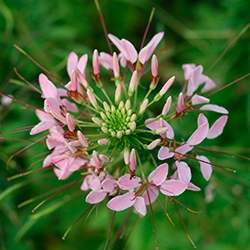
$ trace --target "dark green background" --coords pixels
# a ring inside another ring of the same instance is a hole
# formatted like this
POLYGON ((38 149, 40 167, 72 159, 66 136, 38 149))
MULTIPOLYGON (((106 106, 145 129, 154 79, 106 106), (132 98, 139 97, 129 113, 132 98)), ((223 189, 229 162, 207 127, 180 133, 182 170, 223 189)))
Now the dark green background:
MULTIPOLYGON (((86 220, 75 226, 66 241, 61 240, 64 231, 86 207, 84 198, 78 190, 79 184, 71 190, 67 190, 47 203, 32 217, 31 210, 39 201, 23 208, 16 208, 20 202, 49 191, 56 187, 61 187, 63 183, 57 181, 51 172, 47 171, 33 174, 15 181, 8 182, 5 177, 33 168, 40 168, 41 160, 46 152, 43 145, 38 144, 8 160, 10 156, 27 145, 34 139, 29 136, 27 130, 18 132, 19 128, 33 125, 37 121, 31 108, 42 105, 40 97, 20 81, 13 71, 14 67, 31 82, 37 86, 37 74, 42 71, 12 47, 17 44, 31 54, 37 61, 62 78, 66 76, 65 69, 66 56, 72 50, 90 55, 92 50, 97 47, 99 51, 108 50, 94 2, 89 0, 0 0, 0 91, 16 96, 17 101, 8 108, 0 108, 0 139, 0 155, 0 249, 6 250, 47 249, 52 250, 103 249, 107 237, 114 241, 127 213, 118 214, 113 230, 108 234, 113 215, 101 206, 86 220), (25 103, 32 107, 25 107, 25 103)), ((249 72, 249 28, 213 68, 209 69, 224 49, 249 22, 249 6, 246 0, 203 1, 127 0, 102 0, 100 2, 109 31, 120 37, 126 37, 139 47, 151 9, 155 7, 155 14, 148 37, 159 31, 165 31, 165 38, 156 52, 160 60, 161 79, 166 79, 175 74, 179 83, 183 79, 181 67, 183 63, 195 63, 204 65, 206 73, 221 86, 244 75, 249 72)), ((250 184, 249 161, 236 158, 235 154, 249 156, 250 148, 250 91, 249 78, 212 96, 212 101, 225 106, 230 112, 229 122, 223 135, 219 138, 207 144, 210 149, 229 152, 228 156, 222 153, 208 153, 211 159, 223 166, 234 168, 238 172, 215 171, 211 182, 214 186, 214 201, 208 204, 204 202, 204 191, 197 193, 188 192, 178 199, 191 208, 201 211, 198 215, 187 212, 184 208, 178 207, 191 236, 196 243, 198 249, 223 250, 250 249, 250 221, 249 188, 250 184)), ((113 244, 113 249, 136 249, 140 250, 155 249, 157 237, 160 249, 193 249, 182 228, 182 224, 177 214, 178 209, 170 203, 169 212, 176 224, 173 228, 158 205, 154 211, 156 233, 154 233, 149 213, 147 217, 140 219, 135 215, 129 216, 129 223, 124 225, 122 237, 113 244)), ((206 183, 199 181, 204 190, 206 183)), ((178 90, 178 85, 173 91, 178 90)))

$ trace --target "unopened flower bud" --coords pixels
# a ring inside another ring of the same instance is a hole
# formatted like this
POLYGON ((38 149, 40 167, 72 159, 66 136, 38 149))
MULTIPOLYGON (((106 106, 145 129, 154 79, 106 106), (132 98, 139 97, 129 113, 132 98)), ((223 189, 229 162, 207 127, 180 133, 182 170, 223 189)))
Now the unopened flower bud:
POLYGON ((175 76, 172 77, 166 82, 162 88, 159 93, 160 96, 163 96, 169 89, 172 85, 175 79, 175 76))
POLYGON ((139 114, 143 114, 147 108, 149 101, 147 97, 146 99, 144 99, 140 106, 139 110, 139 114))
POLYGON ((129 85, 128 95, 131 96, 132 96, 136 89, 138 84, 138 75, 137 71, 134 71, 132 74, 132 75, 129 85))
POLYGON ((113 64, 113 69, 114 77, 117 78, 118 78, 120 74, 119 72, 120 72, 119 68, 119 64, 117 55, 114 51, 113 56, 113 62, 112 60, 113 64))
POLYGON ((115 94, 115 101, 117 104, 120 100, 121 99, 122 87, 121 83, 118 83, 116 87, 115 94))
POLYGON ((87 91, 87 95, 89 100, 92 105, 92 107, 93 105, 96 109, 98 105, 94 94, 91 89, 88 89, 87 91))
POLYGON ((137 165, 136 153, 135 149, 132 149, 130 153, 129 160, 129 168, 131 172, 135 172, 137 165))
POLYGON ((127 166, 129 163, 129 159, 130 153, 128 148, 125 148, 123 153, 124 157, 124 161, 127 166))
POLYGON ((66 115, 66 120, 69 131, 73 132, 75 129, 75 122, 72 116, 68 113, 66 115))
POLYGON ((158 61, 156 55, 153 55, 151 62, 151 73, 153 77, 153 78, 157 78, 158 76, 158 61))
POLYGON ((94 76, 98 76, 100 71, 99 70, 99 60, 98 51, 95 49, 93 53, 93 59, 92 63, 93 71, 94 76))
POLYGON ((170 95, 167 99, 167 101, 166 101, 162 110, 162 115, 166 115, 169 111, 171 107, 172 102, 172 98, 170 95))

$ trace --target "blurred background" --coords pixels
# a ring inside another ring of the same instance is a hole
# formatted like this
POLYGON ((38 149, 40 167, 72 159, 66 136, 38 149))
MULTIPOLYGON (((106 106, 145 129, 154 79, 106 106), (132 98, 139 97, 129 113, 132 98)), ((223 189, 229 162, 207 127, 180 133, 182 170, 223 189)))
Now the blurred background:
MULTIPOLYGON (((0 92, 15 96, 16 100, 10 105, 0 101, 0 250, 40 250, 106 249, 123 249, 139 250, 154 249, 194 249, 189 239, 191 236, 198 249, 211 250, 250 250, 250 206, 249 201, 250 171, 249 160, 241 158, 237 155, 250 156, 250 82, 247 78, 211 96, 212 101, 224 106, 230 111, 230 118, 223 135, 206 146, 211 150, 207 155, 222 166, 233 168, 236 172, 216 170, 209 186, 204 182, 200 183, 204 190, 199 193, 187 193, 178 200, 199 213, 193 212, 179 204, 169 204, 168 212, 174 223, 173 227, 160 207, 154 210, 154 221, 148 216, 139 220, 137 215, 123 212, 116 217, 115 224, 111 213, 101 206, 90 212, 84 202, 84 198, 78 190, 79 183, 71 189, 73 179, 59 183, 50 171, 37 172, 8 182, 7 177, 33 169, 40 169, 42 159, 47 153, 43 145, 29 136, 29 128, 37 122, 33 109, 43 104, 38 95, 25 79, 37 87, 37 76, 42 70, 18 49, 14 48, 15 44, 27 52, 38 62, 54 74, 62 78, 66 77, 65 66, 67 54, 73 50, 79 53, 91 53, 96 47, 100 51, 108 51, 107 45, 94 0, 0 0, 0 92), (35 213, 31 211, 40 201, 45 199, 46 193, 56 189, 56 195, 49 196, 49 200, 35 213), (86 211, 79 222, 74 225, 66 240, 61 240, 64 233, 83 211, 86 211), (35 197, 29 204, 22 203, 35 197)), ((178 0, 173 1, 157 0, 100 0, 101 8, 106 21, 108 31, 120 37, 125 37, 139 47, 152 7, 156 9, 147 40, 157 32, 165 31, 165 38, 156 52, 160 60, 161 79, 166 79, 175 74, 179 83, 183 82, 182 64, 187 63, 203 64, 206 74, 222 86, 249 73, 249 9, 249 2, 245 0, 200 1, 178 0)))

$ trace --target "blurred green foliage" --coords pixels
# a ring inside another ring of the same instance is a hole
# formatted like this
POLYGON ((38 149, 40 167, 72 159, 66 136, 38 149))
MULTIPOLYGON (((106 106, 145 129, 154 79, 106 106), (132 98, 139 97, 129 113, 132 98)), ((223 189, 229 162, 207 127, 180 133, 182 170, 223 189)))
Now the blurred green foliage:
MULTIPOLYGON (((153 226, 150 215, 139 220, 137 215, 126 212, 116 215, 115 223, 112 228, 113 214, 99 207, 87 218, 88 209, 84 202, 84 198, 77 188, 62 190, 35 213, 30 212, 39 201, 22 208, 16 206, 26 200, 43 194, 55 188, 62 188, 62 182, 57 181, 50 171, 46 171, 32 174, 19 180, 7 181, 7 177, 30 169, 39 169, 46 151, 43 145, 39 143, 18 154, 14 155, 17 151, 24 148, 32 142, 27 129, 22 129, 37 123, 32 108, 42 105, 39 95, 23 84, 14 72, 14 68, 37 87, 37 75, 41 70, 15 49, 12 45, 16 44, 25 50, 50 71, 63 78, 66 74, 64 70, 67 54, 71 51, 90 54, 93 49, 108 50, 104 35, 94 1, 86 0, 0 0, 0 91, 15 96, 17 101, 9 107, 0 107, 0 250, 14 250, 48 249, 53 250, 90 249, 103 249, 107 238, 114 243, 112 249, 154 249, 158 244, 161 249, 193 249, 187 238, 189 232, 199 249, 210 250, 250 250, 250 219, 249 188, 250 184, 249 161, 237 158, 235 154, 250 156, 250 91, 248 78, 212 96, 212 100, 230 109, 230 119, 223 136, 207 146, 211 149, 229 152, 229 154, 210 152, 208 156, 222 166, 236 168, 236 173, 224 171, 216 171, 211 181, 215 188, 213 203, 204 203, 204 191, 198 193, 187 193, 178 199, 187 206, 200 211, 199 215, 189 212, 181 206, 169 204, 169 212, 175 224, 171 225, 160 206, 154 209, 154 221, 153 226), (85 209, 84 219, 75 225, 65 242, 61 238, 66 229, 85 209), (183 230, 182 221, 187 227, 188 233, 183 230), (124 222, 128 215, 129 223, 124 222), (182 220, 178 214, 182 213, 182 220)), ((211 67, 224 49, 249 22, 249 2, 244 0, 201 1, 181 0, 170 1, 160 0, 102 0, 100 2, 109 31, 120 37, 126 37, 139 47, 151 9, 156 8, 155 15, 149 33, 149 37, 158 31, 165 31, 165 40, 157 52, 160 59, 160 69, 163 80, 175 74, 179 83, 183 80, 181 65, 185 63, 195 63, 204 65, 206 73, 218 82, 221 86, 244 75, 249 72, 249 29, 243 34, 216 65, 211 67)), ((71 179, 63 184, 67 184, 75 180, 71 179)), ((205 187, 206 183, 202 182, 200 186, 205 187)))

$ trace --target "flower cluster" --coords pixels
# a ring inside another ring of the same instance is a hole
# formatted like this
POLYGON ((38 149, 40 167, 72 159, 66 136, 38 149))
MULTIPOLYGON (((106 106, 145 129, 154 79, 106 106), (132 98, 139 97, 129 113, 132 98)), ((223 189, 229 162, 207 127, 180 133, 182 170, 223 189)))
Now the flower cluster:
POLYGON ((91 84, 85 73, 88 59, 86 54, 79 58, 73 51, 69 54, 67 62, 67 72, 70 79, 64 88, 57 88, 44 74, 40 74, 39 81, 44 101, 44 109, 35 111, 40 121, 31 131, 33 135, 47 130, 46 144, 51 153, 44 159, 43 168, 52 167, 55 174, 60 180, 66 179, 76 171, 80 172, 83 179, 81 190, 88 193, 85 199, 87 203, 94 204, 100 203, 107 198, 107 208, 116 211, 122 211, 132 206, 142 217, 146 214, 147 206, 155 202, 160 193, 165 196, 178 196, 187 190, 200 191, 199 187, 192 182, 192 169, 195 165, 188 166, 190 158, 199 163, 201 174, 205 180, 209 181, 213 168, 212 164, 207 157, 196 153, 196 147, 206 139, 214 139, 222 133, 228 118, 228 112, 225 108, 211 103, 205 94, 216 87, 216 83, 203 73, 202 65, 187 64, 183 65, 185 83, 175 102, 171 96, 166 94, 175 81, 174 76, 167 80, 165 84, 160 86, 157 57, 153 53, 163 37, 163 32, 155 35, 147 45, 138 52, 132 43, 125 39, 120 39, 110 33, 109 38, 120 52, 111 54, 94 50, 92 60, 92 73, 93 83, 91 84), (174 122, 178 119, 184 119, 184 115, 194 111, 198 113, 197 124, 195 129, 185 141, 179 140, 175 134, 174 122), (146 92, 142 84, 147 61, 151 61, 151 81, 146 92), (204 113, 210 111, 220 114, 219 118, 210 126, 207 118, 204 113), (155 115, 151 107, 162 99, 166 100, 160 114, 155 115), (109 83, 104 84, 101 75, 102 67, 113 73, 109 83))

